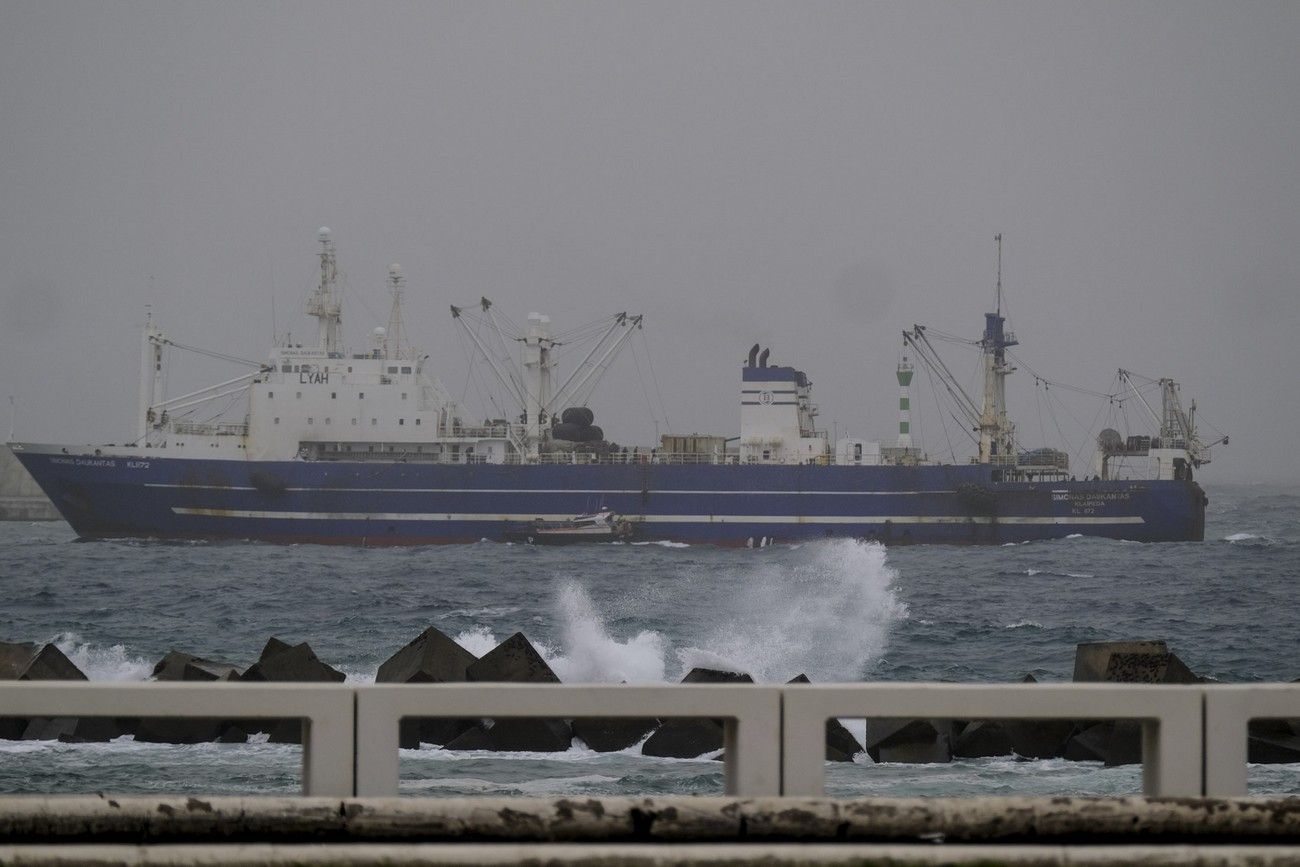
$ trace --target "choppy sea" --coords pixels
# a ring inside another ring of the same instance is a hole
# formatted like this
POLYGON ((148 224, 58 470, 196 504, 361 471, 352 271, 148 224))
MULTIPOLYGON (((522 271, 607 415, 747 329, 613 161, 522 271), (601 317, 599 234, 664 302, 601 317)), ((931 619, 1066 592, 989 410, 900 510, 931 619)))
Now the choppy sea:
MULTIPOLYGON (((1163 638, 1195 672, 1226 682, 1290 681, 1300 677, 1300 488, 1210 485, 1205 543, 1145 544, 1078 538, 986 548, 927 546, 887 548, 844 540, 740 550, 667 544, 629 544, 557 549, 491 543, 399 549, 362 549, 241 543, 183 544, 141 541, 79 542, 63 523, 0 523, 0 641, 54 641, 94 680, 142 680, 171 648, 246 666, 270 635, 310 643, 321 658, 357 681, 372 680, 380 663, 430 624, 479 654, 517 630, 529 636, 565 682, 674 682, 695 665, 741 669, 763 682, 779 682, 803 672, 815 681, 1013 682, 1031 673, 1040 681, 1068 681, 1079 641, 1163 638)), ((134 743, 129 737, 105 744, 0 741, 0 792, 283 793, 300 786, 300 748, 273 744, 171 746, 134 743)), ((402 751, 402 792, 412 794, 570 794, 721 793, 723 768, 716 761, 656 759, 629 752, 597 755, 577 743, 564 754, 457 753, 430 747, 402 751)), ((940 765, 872 764, 864 754, 854 763, 829 766, 828 792, 838 795, 1138 793, 1140 769, 1065 761, 969 760, 940 765)), ((1300 794, 1300 764, 1251 766, 1251 792, 1300 794)))

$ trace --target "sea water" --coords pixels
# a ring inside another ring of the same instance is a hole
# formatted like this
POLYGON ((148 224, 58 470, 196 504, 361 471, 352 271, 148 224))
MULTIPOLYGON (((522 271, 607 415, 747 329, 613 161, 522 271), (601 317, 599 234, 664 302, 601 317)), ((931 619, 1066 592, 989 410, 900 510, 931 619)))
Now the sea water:
MULTIPOLYGON (((527 634, 564 682, 675 682, 694 665, 740 670, 773 684, 805 672, 813 681, 1014 682, 1031 673, 1040 681, 1069 681, 1077 642, 1163 638, 1195 672, 1226 682, 1290 681, 1299 677, 1300 488, 1211 486, 1204 543, 1144 544, 1080 538, 993 547, 890 547, 840 540, 737 550, 675 544, 618 544, 562 549, 491 543, 395 549, 112 541, 79 543, 64 523, 0 524, 0 640, 55 642, 93 680, 141 681, 171 648, 246 667, 269 636, 310 643, 320 657, 357 682, 372 681, 381 662, 431 624, 480 655, 517 630, 527 634)), ((300 787, 301 750, 256 736, 246 745, 78 744, 0 741, 0 792, 133 792, 280 793, 300 787)), ((404 794, 575 794, 720 793, 721 762, 644 758, 636 747, 618 754, 595 754, 577 741, 566 754, 455 752, 430 747, 401 751, 404 794)), ((854 763, 828 766, 831 794, 1110 794, 1140 791, 1140 769, 1065 761, 969 760, 940 765, 873 764, 864 754, 854 763)), ((1252 766, 1251 791, 1300 793, 1300 765, 1252 766)))

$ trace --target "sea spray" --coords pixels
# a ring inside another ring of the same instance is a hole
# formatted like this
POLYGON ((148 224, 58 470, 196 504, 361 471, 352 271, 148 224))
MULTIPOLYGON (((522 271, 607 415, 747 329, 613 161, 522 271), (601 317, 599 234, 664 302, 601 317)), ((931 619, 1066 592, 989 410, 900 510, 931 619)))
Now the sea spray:
POLYGON ((883 654, 893 624, 907 617, 907 606, 898 599, 894 587, 898 574, 888 563, 884 546, 846 539, 812 543, 799 551, 800 560, 794 563, 771 562, 730 567, 712 580, 734 582, 733 608, 719 611, 712 631, 676 653, 683 673, 698 664, 748 672, 757 680, 772 682, 805 673, 815 681, 860 681, 865 667, 883 654))
MULTIPOLYGON (((885 549, 878 544, 838 540, 812 543, 800 550, 797 561, 748 561, 712 571, 706 580, 730 588, 704 633, 686 638, 676 650, 655 630, 643 630, 624 640, 611 635, 606 619, 582 584, 567 578, 558 584, 555 605, 559 625, 558 650, 536 641, 535 647, 565 682, 655 682, 680 679, 691 667, 703 666, 748 672, 760 681, 775 682, 803 673, 823 682, 860 680, 864 667, 883 654, 892 624, 906 617, 907 610, 894 591, 897 572, 888 565, 885 549)), ((482 625, 456 635, 458 644, 479 655, 491 649, 497 638, 482 625)))
POLYGON ((152 674, 154 663, 130 653, 124 645, 120 644, 105 647, 85 642, 78 633, 64 632, 56 635, 49 642, 55 644, 91 681, 142 681, 152 674))
POLYGON ((642 631, 623 643, 610 636, 603 619, 585 589, 577 582, 569 581, 560 586, 556 606, 561 628, 562 654, 547 661, 564 682, 624 682, 635 683, 660 682, 665 679, 665 641, 659 633, 649 630, 642 631))

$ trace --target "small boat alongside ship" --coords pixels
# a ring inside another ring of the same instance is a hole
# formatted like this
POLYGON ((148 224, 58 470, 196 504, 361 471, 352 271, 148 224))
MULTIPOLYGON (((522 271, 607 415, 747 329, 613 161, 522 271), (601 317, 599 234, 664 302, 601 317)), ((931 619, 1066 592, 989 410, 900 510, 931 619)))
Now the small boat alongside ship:
POLYGON ((568 520, 552 521, 536 518, 531 522, 507 528, 502 540, 537 545, 565 545, 587 543, 610 543, 630 540, 634 534, 634 525, 607 508, 576 516, 568 520))
POLYGON ((407 342, 401 313, 405 278, 396 264, 389 269, 390 317, 360 351, 345 348, 335 246, 329 230, 319 231, 319 281, 306 309, 319 325, 314 343, 283 339, 245 375, 181 396, 165 394, 165 349, 186 349, 149 320, 142 339, 137 431, 126 444, 12 443, 13 452, 82 538, 240 539, 367 545, 402 545, 530 538, 536 544, 625 537, 738 546, 844 536, 890 543, 998 544, 1081 535, 1144 541, 1202 540, 1207 498, 1192 474, 1210 461, 1210 446, 1198 437, 1195 402, 1184 412, 1177 382, 1124 377, 1133 395, 1107 397, 1143 408, 1150 420, 1145 431, 1102 430, 1091 466, 1079 472, 1058 449, 1025 446, 1007 411, 1005 381, 1014 370, 1007 353, 1017 342, 1002 316, 1000 265, 996 312, 987 313, 981 338, 960 341, 978 350, 983 368, 983 394, 969 396, 934 349, 939 334, 918 326, 908 332, 896 373, 900 392, 896 441, 831 438, 818 424, 811 379, 802 369, 770 362, 770 351, 754 344, 739 366, 739 435, 662 434, 655 442, 631 447, 610 443, 587 404, 595 385, 643 321, 625 312, 557 336, 546 316, 531 313, 522 329, 503 321, 485 298, 474 308, 452 306, 451 315, 500 389, 497 416, 476 420, 425 367, 428 357, 407 342), (915 360, 940 382, 978 450, 967 462, 935 460, 912 440, 910 392, 915 360), (556 355, 582 356, 586 356, 561 380, 556 355))

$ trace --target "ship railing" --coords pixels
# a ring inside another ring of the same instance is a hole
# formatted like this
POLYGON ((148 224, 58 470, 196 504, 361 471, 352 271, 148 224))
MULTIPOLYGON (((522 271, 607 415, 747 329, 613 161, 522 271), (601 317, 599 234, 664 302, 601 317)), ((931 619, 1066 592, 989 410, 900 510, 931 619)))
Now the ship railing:
MULTIPOLYGON (((676 465, 682 464, 703 465, 737 464, 739 460, 736 454, 719 455, 708 453, 676 453, 645 450, 599 453, 578 451, 570 452, 562 451, 541 453, 536 462, 544 464, 579 465, 676 465)), ((531 463, 528 459, 520 460, 516 458, 513 462, 531 463)))
POLYGON ((173 421, 171 425, 173 433, 180 435, 219 436, 238 436, 243 437, 248 435, 249 427, 247 423, 204 423, 180 421, 173 421))
POLYGON ((1200 685, 866 683, 771 686, 742 685, 512 684, 348 684, 0 682, 0 706, 9 717, 129 717, 302 719, 303 723, 303 793, 322 796, 377 796, 398 794, 399 724, 406 718, 598 718, 723 719, 726 792, 742 796, 817 796, 823 794, 825 775, 825 725, 833 718, 1009 720, 1130 720, 1142 724, 1143 793, 1163 797, 1234 797, 1246 794, 1247 728, 1252 719, 1300 718, 1300 684, 1200 685))

